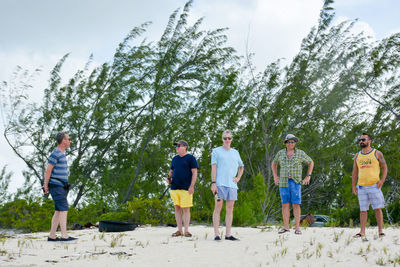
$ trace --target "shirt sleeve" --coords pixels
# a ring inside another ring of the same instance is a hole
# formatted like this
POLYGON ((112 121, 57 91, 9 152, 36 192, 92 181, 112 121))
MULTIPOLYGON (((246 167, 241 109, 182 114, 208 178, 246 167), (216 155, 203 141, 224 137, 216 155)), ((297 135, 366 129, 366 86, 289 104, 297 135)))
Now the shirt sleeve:
POLYGON ((241 153, 237 152, 238 161, 238 165, 240 166, 244 166, 243 162, 240 156, 240 154, 241 153))
POLYGON ((197 161, 195 157, 193 155, 191 158, 191 169, 195 168, 199 169, 199 166, 197 161))
POLYGON ((213 149, 212 151, 211 160, 211 164, 217 164, 217 160, 218 158, 216 149, 213 149))
POLYGON ((273 160, 273 162, 278 163, 279 163, 279 157, 280 151, 278 151, 278 152, 275 156, 273 160))
POLYGON ((308 164, 313 160, 303 151, 302 160, 303 163, 308 164))
POLYGON ((59 157, 57 157, 56 153, 53 151, 50 156, 48 160, 48 163, 54 166, 58 164, 57 163, 59 159, 59 157))

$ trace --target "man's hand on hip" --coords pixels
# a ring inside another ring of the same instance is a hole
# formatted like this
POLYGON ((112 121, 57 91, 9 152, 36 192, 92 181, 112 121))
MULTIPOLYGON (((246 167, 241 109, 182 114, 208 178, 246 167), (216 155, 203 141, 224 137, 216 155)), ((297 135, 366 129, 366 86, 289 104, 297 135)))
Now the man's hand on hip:
POLYGON ((302 182, 303 185, 308 185, 310 182, 310 176, 306 176, 306 177, 302 182))

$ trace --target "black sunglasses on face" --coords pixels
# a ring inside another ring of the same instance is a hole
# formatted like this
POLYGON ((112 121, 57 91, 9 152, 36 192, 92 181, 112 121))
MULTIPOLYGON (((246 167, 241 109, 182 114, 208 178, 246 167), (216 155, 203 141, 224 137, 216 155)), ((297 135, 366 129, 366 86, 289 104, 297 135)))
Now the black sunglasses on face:
POLYGON ((223 137, 223 140, 232 140, 232 137, 223 137))
POLYGON ((293 144, 297 142, 294 141, 288 141, 285 143, 293 144))
POLYGON ((363 142, 367 140, 366 138, 360 138, 359 137, 358 142, 362 141, 363 142))
POLYGON ((180 147, 184 147, 184 145, 178 144, 175 146, 179 148, 180 147))

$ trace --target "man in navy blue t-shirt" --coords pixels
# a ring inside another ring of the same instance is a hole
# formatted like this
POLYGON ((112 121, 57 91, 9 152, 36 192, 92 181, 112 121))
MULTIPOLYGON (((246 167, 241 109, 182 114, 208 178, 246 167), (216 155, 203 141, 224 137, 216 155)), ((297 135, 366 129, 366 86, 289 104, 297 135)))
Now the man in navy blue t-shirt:
POLYGON ((168 174, 167 182, 172 185, 171 186, 170 194, 174 204, 175 210, 175 215, 178 231, 172 234, 173 237, 182 236, 191 237, 192 235, 188 230, 190 219, 190 209, 193 205, 193 199, 194 187, 197 177, 198 164, 194 156, 187 153, 188 144, 185 140, 181 140, 173 144, 176 146, 177 155, 172 159, 170 170, 168 174), (184 233, 182 230, 182 220, 184 224, 184 233))

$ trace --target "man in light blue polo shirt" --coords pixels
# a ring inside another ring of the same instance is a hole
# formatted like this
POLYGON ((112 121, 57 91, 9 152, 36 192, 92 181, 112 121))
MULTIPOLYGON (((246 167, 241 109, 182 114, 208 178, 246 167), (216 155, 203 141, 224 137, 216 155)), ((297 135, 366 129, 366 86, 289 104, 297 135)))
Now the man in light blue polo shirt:
POLYGON ((234 203, 237 199, 237 184, 241 178, 244 170, 244 166, 239 153, 236 149, 232 148, 231 149, 232 135, 231 131, 225 130, 222 135, 223 146, 219 147, 213 149, 211 158, 212 170, 211 177, 212 175, 212 182, 211 191, 218 196, 215 200, 215 208, 213 214, 213 220, 215 239, 216 241, 221 240, 219 233, 220 211, 221 213, 224 199, 226 203, 226 214, 225 218, 226 230, 226 234, 225 239, 233 241, 238 240, 231 233, 231 228, 232 224, 234 203))

